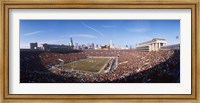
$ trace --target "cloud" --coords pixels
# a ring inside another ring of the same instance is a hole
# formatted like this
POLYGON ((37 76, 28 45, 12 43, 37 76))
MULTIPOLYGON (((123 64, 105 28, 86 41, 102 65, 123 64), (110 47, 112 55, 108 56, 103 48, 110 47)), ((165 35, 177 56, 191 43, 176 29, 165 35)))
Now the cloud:
POLYGON ((35 31, 33 32, 32 32, 24 34, 26 36, 34 35, 40 33, 44 31, 35 31))
POLYGON ((136 20, 138 21, 130 22, 129 27, 126 28, 127 31, 132 32, 139 33, 143 33, 147 32, 151 30, 151 26, 149 21, 143 20, 136 20))
POLYGON ((90 26, 86 25, 88 24, 82 23, 83 26, 92 30, 96 32, 102 36, 103 38, 104 36, 104 34, 90 26))
POLYGON ((150 29, 144 28, 128 28, 127 31, 132 32, 136 32, 141 33, 142 32, 146 32, 150 29))
POLYGON ((90 38, 98 38, 96 36, 88 34, 74 34, 69 36, 73 37, 77 37, 90 38))
POLYGON ((116 28, 116 26, 114 25, 102 25, 103 28, 116 28))

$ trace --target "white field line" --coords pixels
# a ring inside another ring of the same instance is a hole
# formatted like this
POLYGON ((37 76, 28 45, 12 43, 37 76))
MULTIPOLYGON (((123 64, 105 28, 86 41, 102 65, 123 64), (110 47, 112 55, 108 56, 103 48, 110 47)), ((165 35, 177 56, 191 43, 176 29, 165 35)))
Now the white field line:
POLYGON ((111 59, 110 57, 101 69, 100 69, 98 73, 101 73, 107 65, 111 59))

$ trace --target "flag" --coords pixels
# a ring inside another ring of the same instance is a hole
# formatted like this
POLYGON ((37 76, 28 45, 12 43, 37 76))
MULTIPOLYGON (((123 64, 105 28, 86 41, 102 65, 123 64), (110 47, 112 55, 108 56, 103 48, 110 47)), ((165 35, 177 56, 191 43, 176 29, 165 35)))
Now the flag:
POLYGON ((176 39, 179 39, 179 36, 176 36, 176 39))

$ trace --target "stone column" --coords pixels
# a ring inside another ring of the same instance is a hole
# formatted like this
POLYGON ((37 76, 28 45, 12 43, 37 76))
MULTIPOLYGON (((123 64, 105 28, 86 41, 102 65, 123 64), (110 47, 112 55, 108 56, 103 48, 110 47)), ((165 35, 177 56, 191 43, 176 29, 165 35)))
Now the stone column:
POLYGON ((156 51, 158 51, 158 46, 159 46, 157 42, 156 44, 156 51))
POLYGON ((150 44, 149 49, 149 51, 152 51, 152 44, 150 44))
POLYGON ((150 50, 154 51, 154 43, 152 43, 152 49, 150 50))

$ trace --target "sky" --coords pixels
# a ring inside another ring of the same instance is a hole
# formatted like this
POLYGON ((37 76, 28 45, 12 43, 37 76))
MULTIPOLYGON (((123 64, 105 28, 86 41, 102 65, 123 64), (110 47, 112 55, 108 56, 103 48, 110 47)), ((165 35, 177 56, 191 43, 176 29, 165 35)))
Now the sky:
POLYGON ((93 43, 101 45, 104 45, 109 44, 109 41, 112 40, 112 43, 117 46, 126 46, 126 45, 130 46, 135 47, 137 43, 139 43, 151 40, 155 38, 167 39, 168 45, 180 43, 180 38, 177 38, 177 36, 180 37, 180 20, 20 20, 20 48, 30 48, 30 43, 34 42, 38 42, 40 44, 44 43, 51 44, 63 44, 68 45, 70 40, 70 37, 72 37, 74 43, 83 44, 93 43))

